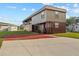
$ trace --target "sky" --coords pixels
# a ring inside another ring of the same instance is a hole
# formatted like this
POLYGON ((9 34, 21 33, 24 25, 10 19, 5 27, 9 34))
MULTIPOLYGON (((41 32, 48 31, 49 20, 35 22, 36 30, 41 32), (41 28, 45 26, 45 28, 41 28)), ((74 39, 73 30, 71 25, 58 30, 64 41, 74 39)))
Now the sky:
POLYGON ((0 3, 0 22, 10 23, 13 24, 17 25, 21 25, 23 20, 29 16, 33 13, 41 8, 45 5, 50 5, 56 7, 63 8, 67 10, 66 17, 67 18, 72 17, 70 16, 74 16, 78 17, 79 15, 79 3, 0 3))

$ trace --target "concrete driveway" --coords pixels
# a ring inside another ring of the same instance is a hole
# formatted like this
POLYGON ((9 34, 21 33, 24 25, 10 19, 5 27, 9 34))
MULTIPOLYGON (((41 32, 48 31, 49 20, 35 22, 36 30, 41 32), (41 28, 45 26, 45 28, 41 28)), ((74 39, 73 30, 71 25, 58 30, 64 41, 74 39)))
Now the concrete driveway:
POLYGON ((79 56, 79 39, 68 38, 62 37, 59 37, 55 38, 50 38, 42 39, 28 40, 22 40, 8 41, 4 41, 0 50, 0 55, 3 56, 79 56))

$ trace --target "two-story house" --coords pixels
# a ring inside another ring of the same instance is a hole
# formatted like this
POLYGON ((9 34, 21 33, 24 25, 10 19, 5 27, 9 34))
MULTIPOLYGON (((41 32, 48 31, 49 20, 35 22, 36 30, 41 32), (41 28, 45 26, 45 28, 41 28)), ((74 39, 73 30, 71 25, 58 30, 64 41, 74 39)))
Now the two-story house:
POLYGON ((59 8, 47 5, 45 6, 31 15, 32 16, 27 17, 23 22, 23 24, 24 30, 36 32, 43 33, 58 33, 62 32, 60 33, 66 32, 66 10, 64 9, 59 8))

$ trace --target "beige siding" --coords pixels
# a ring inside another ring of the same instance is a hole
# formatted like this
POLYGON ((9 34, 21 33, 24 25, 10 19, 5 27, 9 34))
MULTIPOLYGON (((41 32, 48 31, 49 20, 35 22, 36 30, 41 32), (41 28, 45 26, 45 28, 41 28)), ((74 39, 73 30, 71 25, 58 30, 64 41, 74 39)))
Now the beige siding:
POLYGON ((24 22, 23 24, 24 30, 28 31, 32 31, 32 26, 31 21, 27 21, 29 22, 24 22))
POLYGON ((24 30, 28 31, 32 31, 32 25, 31 24, 29 25, 24 25, 24 30))
POLYGON ((46 13, 47 12, 43 11, 42 12, 32 17, 32 24, 36 24, 45 22, 46 20, 46 13), (44 13, 44 18, 41 18, 42 13, 44 13))
POLYGON ((0 31, 4 31, 9 29, 7 28, 10 26, 6 26, 2 25, 0 27, 0 31))
POLYGON ((17 31, 17 29, 18 31, 17 26, 11 26, 5 25, 7 26, 1 25, 0 27, 0 31, 17 31))
POLYGON ((39 29, 43 34, 44 26, 43 24, 42 24, 40 26, 39 24, 39 29))
POLYGON ((59 12, 58 10, 58 18, 56 18, 56 14, 54 13, 57 11, 47 10, 46 11, 46 20, 49 21, 53 21, 62 22, 66 22, 66 14, 62 12, 59 12))
POLYGON ((46 20, 49 21, 54 21, 54 11, 46 10, 46 20))
POLYGON ((36 24, 41 23, 48 21, 52 21, 61 22, 66 22, 66 14, 63 12, 58 11, 58 18, 56 18, 56 14, 54 13, 57 11, 48 10, 46 10, 42 12, 32 17, 32 24, 36 24), (41 18, 41 16, 43 12, 44 12, 45 16, 45 18, 41 18))
POLYGON ((18 30, 17 26, 9 26, 8 31, 17 31, 18 30))

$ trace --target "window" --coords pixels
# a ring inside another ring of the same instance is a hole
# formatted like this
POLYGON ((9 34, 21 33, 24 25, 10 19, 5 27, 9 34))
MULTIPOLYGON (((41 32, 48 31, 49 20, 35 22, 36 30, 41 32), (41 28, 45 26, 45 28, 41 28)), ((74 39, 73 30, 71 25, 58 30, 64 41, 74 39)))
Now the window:
POLYGON ((24 22, 24 25, 27 25, 27 22, 24 22))
POLYGON ((55 18, 59 18, 59 12, 57 11, 55 11, 55 18))
POLYGON ((55 28, 59 28, 59 23, 55 23, 55 28))
POLYGON ((45 13, 43 11, 41 14, 41 19, 44 19, 45 17, 45 13))
POLYGON ((60 13, 56 11, 55 14, 56 14, 60 13))

